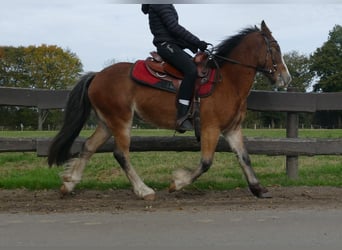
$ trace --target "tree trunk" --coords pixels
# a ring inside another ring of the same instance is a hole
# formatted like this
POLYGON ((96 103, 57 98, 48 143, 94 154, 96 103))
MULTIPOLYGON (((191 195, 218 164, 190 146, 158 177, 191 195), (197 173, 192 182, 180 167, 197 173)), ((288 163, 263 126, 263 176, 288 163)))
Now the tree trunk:
POLYGON ((43 124, 45 121, 48 115, 49 111, 50 110, 44 109, 38 109, 38 130, 41 131, 43 130, 43 124))

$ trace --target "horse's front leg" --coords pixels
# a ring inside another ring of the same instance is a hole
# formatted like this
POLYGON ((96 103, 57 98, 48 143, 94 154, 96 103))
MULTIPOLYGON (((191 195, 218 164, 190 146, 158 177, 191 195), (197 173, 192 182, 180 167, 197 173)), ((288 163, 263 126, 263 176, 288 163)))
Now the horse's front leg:
POLYGON ((140 198, 144 199, 145 200, 154 200, 155 198, 155 191, 146 185, 139 176, 131 165, 128 156, 121 151, 116 149, 114 151, 114 156, 116 160, 117 160, 121 167, 123 169, 133 188, 133 192, 140 198))
POLYGON ((238 128, 234 130, 224 133, 224 137, 228 142, 233 152, 237 155, 238 159, 248 183, 250 191, 258 198, 271 198, 271 194, 269 193, 267 189, 260 185, 260 184, 251 165, 250 157, 249 156, 244 144, 241 128, 238 128))
POLYGON ((148 200, 155 200, 155 191, 146 185, 139 176, 131 164, 129 158, 129 151, 130 137, 124 132, 120 133, 116 133, 115 140, 115 146, 113 155, 124 171, 127 177, 132 185, 134 193, 139 197, 148 200))
POLYGON ((190 171, 182 169, 175 171, 173 175, 173 180, 169 188, 169 191, 172 192, 179 190, 188 185, 192 183, 204 173, 207 172, 212 164, 215 151, 220 133, 220 130, 212 130, 210 131, 202 131, 201 138, 201 151, 202 155, 200 163, 198 167, 194 171, 190 171))

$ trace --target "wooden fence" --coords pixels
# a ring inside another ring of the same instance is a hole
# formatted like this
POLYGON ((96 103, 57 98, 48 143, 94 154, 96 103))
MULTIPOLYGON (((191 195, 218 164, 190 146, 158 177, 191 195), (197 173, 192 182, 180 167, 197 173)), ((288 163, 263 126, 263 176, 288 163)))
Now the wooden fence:
MULTIPOLYGON (((251 154, 280 155, 286 155, 286 169, 287 175, 291 178, 298 178, 298 155, 342 155, 342 139, 304 139, 298 138, 298 112, 313 112, 327 110, 342 110, 342 92, 336 93, 309 93, 287 92, 252 91, 247 101, 248 109, 256 111, 270 111, 287 112, 287 117, 286 138, 271 139, 267 138, 245 138, 246 147, 251 154)), ((42 109, 61 109, 65 107, 67 98, 70 91, 66 90, 57 91, 53 91, 37 89, 28 89, 6 88, 0 87, 0 105, 26 106, 35 107, 42 109)), ((200 151, 199 145, 194 137, 132 137, 131 151, 200 151)), ((0 152, 19 152, 23 151, 32 152, 37 152, 37 156, 46 156, 51 139, 24 139, 0 138, 0 152)), ((111 152, 113 148, 113 140, 109 140, 106 144, 101 147, 97 152, 111 152)), ((221 139, 217 147, 217 151, 230 151, 229 146, 221 139)), ((76 152, 80 149, 84 139, 79 138, 75 143, 72 150, 76 152)))

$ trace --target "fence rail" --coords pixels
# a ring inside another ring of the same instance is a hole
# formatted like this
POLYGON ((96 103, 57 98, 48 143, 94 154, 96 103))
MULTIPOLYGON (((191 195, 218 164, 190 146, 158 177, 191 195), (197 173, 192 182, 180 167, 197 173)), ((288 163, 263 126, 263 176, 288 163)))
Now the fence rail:
MULTIPOLYGON (((279 155, 286 155, 286 165, 287 173, 290 178, 297 178, 298 174, 298 155, 342 155, 342 139, 302 139, 298 138, 298 112, 313 112, 327 110, 342 110, 342 92, 334 93, 309 93, 287 92, 252 91, 247 100, 247 105, 248 109, 256 111, 272 111, 287 112, 287 138, 272 139, 264 138, 246 138, 245 141, 248 151, 252 154, 279 155)), ((51 90, 7 88, 0 87, 0 105, 15 106, 23 106, 36 107, 40 109, 61 109, 65 107, 67 98, 70 91, 66 90, 50 91, 51 90)), ((201 148, 194 137, 132 137, 131 151, 199 151, 201 148)), ((24 139, 0 138, 0 152, 19 152, 23 151, 36 152, 38 156, 46 156, 51 139, 24 139)), ((215 151, 230 151, 228 144, 221 138, 215 151)), ((100 152, 111 152, 113 148, 113 140, 110 140, 98 150, 100 152)), ((72 150, 75 152, 79 151, 85 139, 79 138, 75 143, 72 150)))
MULTIPOLYGON (((251 91, 251 92, 247 100, 248 109, 258 111, 269 111, 292 112, 313 112, 325 110, 342 110, 342 92, 330 93, 310 93, 288 92, 256 91, 251 91)), ((67 98, 71 90, 54 90, 56 91, 39 89, 12 88, 0 87, 0 105, 37 107, 41 109, 61 109, 65 107, 67 98)))
MULTIPOLYGON (((244 142, 249 153, 253 154, 274 155, 288 155, 292 156, 305 155, 309 156, 318 155, 342 155, 342 140, 338 139, 312 139, 290 138, 279 138, 275 139, 269 138, 245 138, 244 142)), ((130 151, 134 152, 153 151, 200 151, 200 146, 195 137, 191 136, 168 137, 158 136, 147 137, 143 136, 132 136, 130 151)), ((38 156, 47 156, 49 146, 51 142, 50 138, 41 139, 29 138, 0 138, 0 152, 36 152, 38 156)), ((215 152, 230 152, 231 150, 227 142, 221 137, 215 152)), ((114 139, 110 138, 103 146, 99 148, 97 152, 112 152, 114 145, 114 139)), ((72 153, 79 152, 86 138, 78 138, 75 142, 72 148, 72 153)))

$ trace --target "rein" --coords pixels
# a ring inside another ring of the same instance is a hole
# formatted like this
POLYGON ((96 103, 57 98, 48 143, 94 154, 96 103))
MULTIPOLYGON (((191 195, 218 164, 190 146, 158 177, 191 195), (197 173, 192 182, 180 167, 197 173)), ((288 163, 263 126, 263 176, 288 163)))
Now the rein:
POLYGON ((260 67, 244 63, 241 62, 227 57, 220 56, 215 54, 211 51, 208 51, 209 56, 209 60, 213 60, 217 68, 219 68, 217 63, 215 59, 215 57, 230 63, 240 65, 249 68, 255 69, 256 71, 265 73, 272 74, 277 71, 277 65, 274 61, 274 56, 272 52, 271 43, 277 43, 277 41, 275 40, 269 41, 269 39, 263 34, 262 34, 264 38, 267 48, 264 66, 260 67), (265 66, 267 63, 269 54, 270 55, 271 55, 272 64, 273 68, 269 69, 268 70, 265 66))

